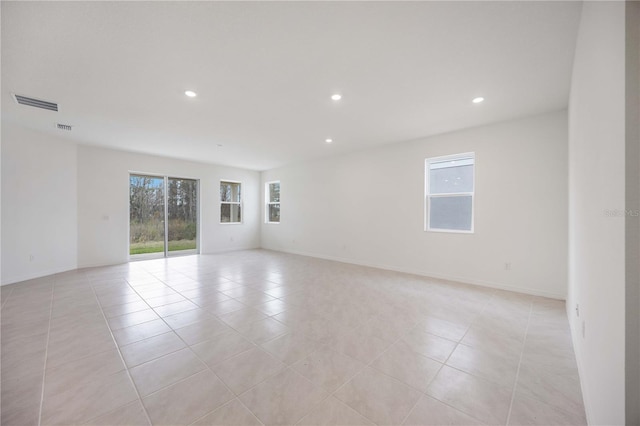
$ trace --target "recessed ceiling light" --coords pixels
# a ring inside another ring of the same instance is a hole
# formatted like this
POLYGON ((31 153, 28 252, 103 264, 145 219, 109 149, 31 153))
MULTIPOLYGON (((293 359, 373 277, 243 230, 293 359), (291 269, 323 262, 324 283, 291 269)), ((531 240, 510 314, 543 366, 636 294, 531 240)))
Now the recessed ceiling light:
POLYGON ((476 104, 481 103, 485 100, 484 97, 477 97, 473 99, 472 102, 476 104))
POLYGON ((326 141, 324 142, 328 143, 332 143, 333 141, 332 139, 328 138, 324 140, 326 141))
POLYGON ((336 101, 341 99, 342 97, 342 95, 338 94, 333 94, 331 97, 332 100, 336 101))
POLYGON ((184 92, 186 96, 190 97, 192 98, 197 96, 197 95, 194 91, 188 90, 184 92))

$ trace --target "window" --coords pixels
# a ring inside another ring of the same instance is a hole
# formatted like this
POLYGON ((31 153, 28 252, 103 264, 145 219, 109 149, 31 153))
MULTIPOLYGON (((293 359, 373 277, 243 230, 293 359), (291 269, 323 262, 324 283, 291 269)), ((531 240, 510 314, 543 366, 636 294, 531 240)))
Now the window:
POLYGON ((220 181, 220 223, 241 223, 242 219, 241 208, 241 182, 225 181, 220 181))
POLYGON ((275 181, 266 183, 265 194, 266 201, 265 218, 266 223, 280 223, 280 181, 275 181))
POLYGON ((425 169, 425 208, 426 212, 425 223, 425 230, 430 231, 459 232, 473 232, 474 177, 475 153, 470 153, 426 159, 425 169))

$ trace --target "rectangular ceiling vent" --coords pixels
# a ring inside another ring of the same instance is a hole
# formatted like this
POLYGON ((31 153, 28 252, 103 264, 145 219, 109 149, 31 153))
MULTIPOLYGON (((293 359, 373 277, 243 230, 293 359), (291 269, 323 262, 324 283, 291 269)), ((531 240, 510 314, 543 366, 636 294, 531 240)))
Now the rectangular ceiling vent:
POLYGON ((72 130, 72 126, 67 124, 65 124, 57 123, 57 127, 59 130, 63 130, 70 131, 72 130))
POLYGON ((15 94, 13 96, 18 104, 44 109, 57 112, 58 110, 58 104, 56 103, 46 101, 28 97, 15 94))

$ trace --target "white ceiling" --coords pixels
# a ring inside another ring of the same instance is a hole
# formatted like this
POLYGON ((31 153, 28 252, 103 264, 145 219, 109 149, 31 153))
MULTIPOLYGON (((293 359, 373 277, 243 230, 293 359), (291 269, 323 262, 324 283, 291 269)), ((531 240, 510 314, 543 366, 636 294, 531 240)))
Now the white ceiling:
POLYGON ((261 170, 297 161, 351 151, 567 107, 571 71, 581 3, 575 2, 10 2, 2 1, 2 120, 89 144, 261 170), (60 111, 56 113, 15 104, 11 92, 60 103, 60 111), (71 133, 54 128, 57 122, 74 125, 71 133), (183 94, 189 88, 199 93, 192 100, 183 94), (470 102, 477 95, 487 99, 477 106, 470 102), (344 96, 338 103, 329 98, 337 91, 344 96))

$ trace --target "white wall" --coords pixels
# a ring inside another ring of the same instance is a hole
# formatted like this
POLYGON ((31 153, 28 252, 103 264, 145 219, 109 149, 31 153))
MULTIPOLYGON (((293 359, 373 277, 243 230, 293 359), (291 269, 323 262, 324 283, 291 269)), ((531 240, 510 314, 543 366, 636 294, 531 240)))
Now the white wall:
POLYGON ((625 2, 584 2, 573 71, 569 111, 569 157, 570 183, 569 220, 570 226, 569 297, 567 305, 581 378, 589 424, 625 424, 625 217, 625 182, 625 2), (580 306, 580 317, 576 316, 574 308, 578 302, 580 306), (613 217, 605 213, 616 210, 613 217), (582 329, 583 322, 585 334, 583 338, 582 329))
POLYGON ((333 259, 560 298, 566 297, 567 266, 567 112, 556 112, 539 116, 456 132, 415 141, 388 145, 344 156, 334 157, 263 172, 262 183, 281 180, 281 224, 262 224, 262 246, 266 248, 333 259), (471 151, 476 152, 475 234, 424 232, 424 158, 471 151), (505 270, 505 262, 511 262, 511 271, 505 270))
POLYGON ((128 256, 129 172, 137 172, 200 179, 200 249, 203 254, 240 249, 256 248, 260 246, 259 235, 259 187, 260 177, 258 172, 173 159, 86 146, 80 145, 78 151, 78 266, 83 267, 127 262, 128 256), (220 224, 219 189, 220 180, 226 179, 243 182, 243 223, 238 225, 220 224))
POLYGON ((1 279, 3 284, 20 281, 76 268, 77 264, 77 193, 76 180, 77 166, 76 145, 64 140, 3 123, 2 128, 2 272, 1 279))
POLYGON ((128 231, 129 171, 143 172, 199 179, 201 200, 200 209, 200 249, 203 254, 240 249, 260 247, 259 233, 260 207, 259 199, 260 177, 258 172, 79 145, 62 139, 3 123, 2 130, 2 269, 1 281, 3 285, 76 268, 120 263, 128 261, 128 231), (219 182, 222 178, 243 182, 243 223, 238 225, 220 225, 219 182))

